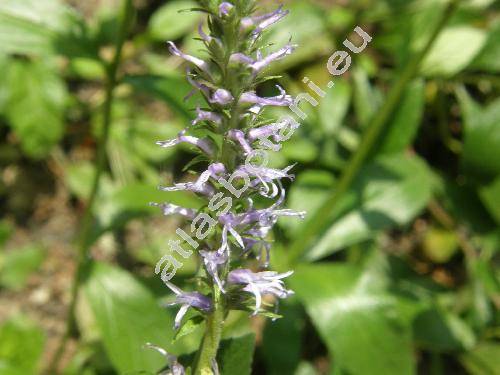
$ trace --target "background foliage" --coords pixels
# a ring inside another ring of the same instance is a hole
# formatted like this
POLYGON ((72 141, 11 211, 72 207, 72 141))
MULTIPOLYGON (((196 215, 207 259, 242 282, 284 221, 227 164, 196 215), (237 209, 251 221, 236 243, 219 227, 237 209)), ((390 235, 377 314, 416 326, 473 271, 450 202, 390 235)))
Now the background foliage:
MULTIPOLYGON (((350 160, 363 146, 363 138, 386 102, 390 88, 397 84, 444 14, 446 0, 385 0, 311 1, 284 2, 292 14, 267 34, 267 39, 281 46, 292 36, 299 49, 276 69, 281 83, 294 94, 305 90, 300 80, 306 75, 324 88, 330 79, 324 63, 358 24, 374 38, 364 53, 354 56, 352 66, 316 109, 308 107, 308 119, 273 162, 278 167, 297 162, 297 176, 288 199, 288 207, 307 211, 314 219, 305 228, 327 228, 306 233, 303 223, 283 221, 275 235, 272 264, 279 270, 297 269, 290 282, 297 295, 281 307, 283 318, 273 323, 237 314, 229 316, 219 360, 223 374, 474 374, 500 374, 500 274, 497 261, 500 244, 500 31, 499 4, 493 0, 465 0, 447 21, 412 78, 403 88, 378 140, 343 195, 326 215, 314 216, 335 193, 350 160), (310 240, 305 247, 299 245, 305 232, 310 240)), ((197 346, 202 330, 191 321, 174 337, 171 311, 159 307, 170 295, 153 271, 178 223, 160 218, 147 202, 165 200, 195 208, 200 204, 190 194, 158 192, 156 185, 189 176, 189 148, 161 150, 153 142, 174 136, 192 116, 197 97, 183 101, 190 88, 183 78, 179 60, 166 52, 165 39, 181 41, 185 50, 197 55, 200 41, 193 40, 201 14, 180 11, 197 5, 191 0, 135 1, 135 13, 115 69, 112 62, 124 33, 119 1, 1 0, 0 9, 0 374, 34 374, 49 369, 59 355, 57 368, 65 374, 153 373, 166 365, 162 357, 141 347, 149 341, 179 355, 189 355, 197 346), (89 213, 91 221, 83 246, 83 262, 74 245, 93 187, 96 151, 106 125, 110 126, 99 187, 89 213), (80 282, 77 294, 69 290, 77 268, 80 282), (67 307, 73 305, 74 319, 68 318, 67 307)), ((183 266, 179 279, 190 277, 198 266, 191 261, 183 266)), ((274 1, 262 1, 262 8, 275 7, 274 1)))

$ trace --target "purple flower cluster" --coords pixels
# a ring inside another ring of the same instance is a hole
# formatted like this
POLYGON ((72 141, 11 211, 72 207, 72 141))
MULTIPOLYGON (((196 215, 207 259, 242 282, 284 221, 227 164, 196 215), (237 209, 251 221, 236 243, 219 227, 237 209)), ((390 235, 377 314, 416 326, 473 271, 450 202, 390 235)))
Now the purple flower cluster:
POLYGON ((231 304, 232 296, 248 296, 252 303, 243 307, 254 315, 264 312, 262 300, 265 295, 276 300, 286 298, 294 293, 286 289, 283 279, 292 274, 291 271, 281 274, 271 271, 261 271, 269 266, 271 243, 269 238, 273 227, 281 216, 304 218, 305 213, 283 208, 286 195, 282 180, 295 178, 290 172, 293 166, 282 169, 271 168, 265 150, 279 151, 281 142, 288 139, 299 124, 291 120, 272 123, 264 120, 263 113, 267 107, 284 107, 292 105, 293 100, 280 85, 276 96, 263 96, 257 93, 257 85, 265 79, 265 71, 270 64, 291 54, 297 46, 289 43, 266 56, 258 46, 263 31, 286 16, 288 12, 280 7, 273 12, 258 16, 253 15, 254 1, 215 2, 200 1, 209 18, 209 32, 205 32, 200 24, 199 34, 209 53, 208 60, 183 53, 173 42, 168 42, 170 52, 188 63, 187 78, 193 89, 189 96, 199 93, 204 102, 195 109, 196 116, 189 127, 180 132, 175 139, 158 142, 161 147, 170 147, 183 143, 193 146, 208 164, 195 180, 159 188, 164 191, 188 191, 207 200, 207 204, 201 211, 168 203, 153 203, 166 215, 180 215, 190 221, 191 235, 180 229, 176 232, 198 253, 205 277, 200 279, 205 286, 204 293, 183 291, 170 282, 181 262, 175 259, 174 254, 187 258, 192 252, 181 247, 179 241, 170 241, 171 253, 163 257, 156 268, 156 273, 161 273, 162 279, 175 295, 175 305, 181 306, 175 320, 175 328, 179 328, 186 312, 190 307, 207 316, 213 312, 221 299, 226 310, 242 308, 231 304), (240 268, 248 259, 255 259, 260 267, 240 268), (161 271, 161 266, 166 260, 167 266, 161 271))

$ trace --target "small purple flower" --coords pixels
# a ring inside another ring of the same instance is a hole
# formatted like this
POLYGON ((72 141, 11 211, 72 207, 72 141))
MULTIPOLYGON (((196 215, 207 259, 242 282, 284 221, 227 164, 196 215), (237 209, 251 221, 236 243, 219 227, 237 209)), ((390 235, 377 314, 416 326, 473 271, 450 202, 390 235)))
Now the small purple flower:
POLYGON ((183 207, 168 203, 161 203, 161 204, 152 202, 154 203, 150 203, 151 206, 160 207, 164 215, 167 216, 174 214, 178 214, 187 218, 191 220, 195 218, 197 214, 197 211, 193 209, 183 207))
POLYGON ((260 16, 246 17, 241 20, 241 26, 243 30, 248 30, 255 26, 255 28, 252 33, 254 37, 261 33, 264 29, 270 26, 279 21, 287 15, 288 15, 289 11, 283 11, 282 6, 280 6, 277 10, 260 16))
POLYGON ((164 349, 158 346, 154 345, 150 343, 147 343, 143 346, 146 348, 155 350, 162 355, 167 359, 167 362, 171 372, 171 375, 185 375, 185 370, 183 366, 179 363, 176 356, 170 354, 164 349))
POLYGON ((222 281, 220 279, 218 272, 218 268, 226 264, 228 260, 228 256, 226 252, 213 251, 209 251, 201 250, 200 254, 203 258, 204 265, 207 271, 217 284, 223 293, 225 292, 222 281))
POLYGON ((268 125, 257 128, 250 129, 248 132, 247 137, 250 142, 253 142, 257 140, 262 138, 266 138, 272 136, 274 141, 279 141, 277 133, 283 128, 283 124, 279 123, 274 123, 268 125))
POLYGON ((206 139, 200 139, 196 137, 183 135, 186 131, 182 131, 177 138, 171 140, 161 141, 156 142, 157 145, 164 148, 172 147, 181 143, 188 143, 198 147, 201 150, 210 156, 214 156, 215 152, 210 142, 206 139))
POLYGON ((240 130, 235 129, 228 131, 227 136, 228 138, 239 143, 243 150, 245 154, 251 154, 253 150, 246 138, 244 132, 240 130))
POLYGON ((249 110, 254 113, 259 113, 263 107, 268 106, 290 106, 293 102, 293 98, 289 95, 278 85, 277 86, 280 92, 280 95, 273 97, 260 97, 254 92, 246 92, 241 95, 239 102, 243 104, 251 104, 255 105, 249 110))
POLYGON ((255 74, 259 72, 263 69, 268 66, 275 61, 279 60, 291 54, 297 46, 289 43, 286 46, 275 52, 263 58, 259 51, 256 60, 255 60, 241 53, 236 53, 230 56, 230 60, 238 62, 242 64, 246 65, 253 70, 255 74))
POLYGON ((222 122, 222 116, 214 112, 206 111, 202 110, 198 107, 197 106, 196 111, 197 116, 192 122, 193 126, 203 121, 208 121, 213 123, 219 126, 222 122))
POLYGON ((162 191, 166 191, 168 192, 175 191, 190 191, 208 196, 213 196, 214 192, 214 188, 212 186, 205 184, 199 184, 195 182, 188 182, 186 183, 177 183, 173 186, 167 187, 161 186, 158 188, 162 191))
POLYGON ((229 104, 233 102, 234 98, 231 93, 227 90, 223 89, 217 89, 212 96, 211 100, 210 98, 210 103, 217 104, 224 106, 229 104))
POLYGON ((167 286, 175 293, 176 297, 175 302, 174 302, 166 306, 181 305, 181 306, 175 318, 174 323, 174 328, 177 329, 179 328, 182 320, 188 309, 192 307, 206 313, 211 312, 213 308, 211 300, 207 297, 200 293, 196 292, 184 292, 179 288, 173 284, 167 281, 164 281, 167 286))
POLYGON ((206 73, 210 76, 211 75, 209 65, 206 61, 203 60, 193 56, 185 54, 179 50, 176 46, 172 41, 168 41, 167 43, 169 46, 169 51, 173 54, 191 63, 196 66, 201 70, 206 73))
POLYGON ((284 299, 293 294, 293 291, 286 289, 282 280, 282 279, 291 275, 294 271, 290 271, 282 274, 272 271, 259 272, 255 273, 247 269, 238 269, 231 271, 228 275, 228 282, 231 284, 239 284, 244 285, 243 290, 253 294, 255 298, 255 309, 253 315, 255 315, 259 312, 262 302, 262 295, 272 295, 278 298, 284 299))
POLYGON ((247 165, 238 167, 238 171, 245 173, 251 177, 256 178, 251 182, 251 186, 255 188, 260 184, 261 186, 260 190, 262 195, 268 197, 272 198, 276 197, 279 192, 279 187, 273 181, 278 180, 286 178, 293 180, 295 175, 287 173, 295 166, 293 165, 289 166, 281 170, 271 168, 263 167, 245 166, 247 165))
POLYGON ((225 16, 226 18, 230 13, 231 11, 234 7, 231 3, 227 2, 222 2, 219 6, 219 16, 221 17, 225 16))

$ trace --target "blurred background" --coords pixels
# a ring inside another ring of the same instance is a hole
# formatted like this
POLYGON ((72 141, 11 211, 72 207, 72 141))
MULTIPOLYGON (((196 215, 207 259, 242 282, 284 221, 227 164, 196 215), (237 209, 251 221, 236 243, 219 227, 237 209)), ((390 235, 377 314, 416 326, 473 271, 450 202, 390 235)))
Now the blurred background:
MULTIPOLYGON (((334 194, 337 182, 350 171, 348 161, 360 151, 364 135, 386 109, 388 93, 396 84, 401 86, 383 131, 341 199, 325 219, 327 226, 292 260, 287 251, 297 239, 302 223, 283 220, 275 234, 272 264, 277 270, 296 269, 289 285, 297 294, 280 307, 283 318, 274 322, 232 313, 224 330, 222 374, 500 374, 500 275, 498 254, 500 246, 500 2, 493 0, 465 0, 451 16, 445 16, 446 0, 300 0, 283 2, 292 13, 265 36, 279 47, 291 38, 300 48, 272 69, 278 81, 293 94, 306 90, 301 79, 306 75, 323 88, 330 79, 325 63, 358 24, 374 38, 316 108, 304 106, 309 116, 298 132, 272 160, 277 168, 296 163, 296 180, 290 187, 287 206, 307 210, 310 217, 334 194), (446 19, 429 50, 408 77, 409 67, 442 18, 446 19)), ((156 186, 187 178, 192 150, 185 148, 160 149, 154 141, 172 138, 191 120, 199 96, 183 101, 190 88, 183 75, 182 61, 168 53, 165 40, 174 40, 186 51, 199 56, 202 44, 194 39, 202 14, 178 11, 197 6, 192 0, 134 0, 134 17, 124 16, 122 0, 0 0, 0 374, 153 374, 165 364, 161 356, 141 348, 148 340, 180 356, 196 350, 203 329, 185 330, 174 338, 172 324, 174 311, 158 307, 170 293, 154 273, 154 266, 167 249, 166 242, 182 222, 164 218, 147 203, 162 200, 193 207, 200 203, 191 195, 159 192, 156 186), (79 289, 71 288, 78 277, 79 289)), ((180 285, 195 274, 197 266, 193 256, 175 278, 180 285)), ((262 11, 277 7, 276 1, 260 1, 262 11)), ((274 83, 261 87, 262 93, 273 92, 274 83)))

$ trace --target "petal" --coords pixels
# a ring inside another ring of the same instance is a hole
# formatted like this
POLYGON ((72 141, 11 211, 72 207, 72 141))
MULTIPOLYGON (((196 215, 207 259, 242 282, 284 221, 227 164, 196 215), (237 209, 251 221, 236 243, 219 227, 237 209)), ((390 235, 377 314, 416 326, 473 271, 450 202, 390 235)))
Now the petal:
POLYGON ((173 54, 191 63, 196 66, 201 70, 208 74, 210 76, 209 64, 205 61, 196 57, 189 55, 185 54, 179 50, 175 44, 171 41, 166 42, 169 46, 169 51, 173 54))
POLYGON ((181 306, 177 314, 176 315, 174 322, 174 328, 177 330, 180 326, 182 319, 187 312, 187 310, 191 307, 189 306, 191 305, 185 304, 181 306))

